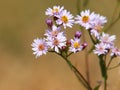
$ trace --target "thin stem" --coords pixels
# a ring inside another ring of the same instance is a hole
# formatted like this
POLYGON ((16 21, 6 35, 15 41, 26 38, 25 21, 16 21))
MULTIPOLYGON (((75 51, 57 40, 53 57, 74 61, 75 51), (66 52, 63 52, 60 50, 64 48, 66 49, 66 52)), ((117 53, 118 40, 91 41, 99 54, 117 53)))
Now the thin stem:
POLYGON ((88 30, 88 31, 90 38, 91 39, 93 44, 97 44, 96 43, 92 36, 90 32, 90 30, 88 30))
POLYGON ((108 69, 111 63, 113 58, 111 57, 108 63, 107 68, 108 69))
POLYGON ((91 86, 90 86, 88 82, 84 77, 77 69, 73 64, 72 66, 72 64, 67 58, 67 56, 61 56, 63 55, 54 51, 50 50, 49 52, 51 52, 55 53, 63 58, 67 63, 71 69, 75 74, 80 82, 89 90, 93 90, 91 86))
POLYGON ((67 57, 68 57, 74 53, 72 52, 68 54, 67 57))
MULTIPOLYGON (((90 85, 90 76, 89 72, 90 74, 89 69, 89 63, 88 56, 88 52, 86 48, 84 54, 85 52, 85 61, 86 73, 87 80, 90 85)), ((87 41, 85 39, 85 34, 83 29, 83 42, 87 41)))
POLYGON ((111 18, 110 24, 108 26, 105 30, 106 33, 113 25, 114 27, 114 25, 120 18, 120 16, 118 16, 114 21, 114 18, 117 12, 117 8, 119 7, 119 3, 118 2, 113 12, 113 14, 111 18))
POLYGON ((108 70, 114 69, 120 66, 120 63, 116 65, 116 66, 108 68, 108 70))
POLYGON ((108 80, 104 79, 104 90, 107 90, 107 81, 108 80))
POLYGON ((61 56, 68 64, 72 70, 73 70, 75 74, 78 78, 80 81, 82 78, 83 83, 84 81, 84 86, 86 86, 89 90, 92 90, 91 86, 89 84, 81 73, 77 70, 75 66, 73 66, 71 62, 65 57, 61 56), (81 78, 80 79, 80 77, 81 77, 81 78), (86 84, 87 85, 85 85, 85 84, 86 84))
POLYGON ((79 14, 81 10, 81 0, 77 0, 76 5, 77 10, 77 14, 79 14))
POLYGON ((114 26, 116 22, 120 20, 120 16, 118 17, 111 23, 109 25, 105 30, 106 33, 110 28, 114 26))

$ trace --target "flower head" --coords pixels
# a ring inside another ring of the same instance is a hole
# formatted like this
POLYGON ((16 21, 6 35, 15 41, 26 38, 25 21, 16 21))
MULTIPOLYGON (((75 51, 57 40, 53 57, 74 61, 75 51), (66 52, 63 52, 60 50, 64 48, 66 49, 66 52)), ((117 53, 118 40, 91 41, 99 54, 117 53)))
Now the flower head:
POLYGON ((114 46, 114 41, 116 38, 116 36, 114 35, 110 36, 109 34, 102 33, 102 36, 100 36, 100 41, 105 44, 106 44, 106 48, 110 49, 111 48, 114 46))
POLYGON ((109 51, 106 49, 106 45, 103 43, 99 43, 101 44, 96 44, 95 47, 94 53, 97 54, 99 55, 97 56, 104 54, 105 54, 109 51))
POLYGON ((110 55, 113 56, 120 56, 120 49, 116 48, 118 47, 113 47, 115 48, 112 48, 112 51, 110 55))
POLYGON ((48 46, 52 49, 53 49, 57 52, 59 52, 59 48, 63 47, 61 46, 66 46, 66 38, 63 33, 58 33, 58 35, 57 36, 52 38, 53 37, 49 37, 49 36, 46 38, 48 46))
POLYGON ((52 30, 46 30, 46 33, 44 35, 48 37, 56 37, 59 33, 63 33, 64 32, 60 32, 60 27, 58 27, 54 25, 52 26, 52 30))
POLYGON ((54 16, 59 15, 62 11, 64 9, 63 5, 62 7, 58 6, 53 6, 53 8, 48 8, 45 13, 45 15, 54 16))
POLYGON ((71 15, 70 12, 66 11, 68 10, 64 10, 59 14, 61 15, 57 15, 58 19, 57 21, 56 19, 56 23, 59 25, 63 25, 66 30, 66 27, 70 27, 71 28, 74 22, 73 17, 72 13, 71 15))
POLYGON ((45 39, 40 39, 36 38, 38 39, 34 39, 34 41, 31 46, 33 47, 32 50, 34 51, 33 54, 36 55, 36 58, 42 55, 42 54, 46 54, 48 51, 48 47, 45 41, 45 39))
POLYGON ((80 43, 80 39, 76 38, 72 39, 71 40, 71 46, 69 47, 69 51, 76 53, 77 52, 82 50, 83 49, 83 45, 80 43))
POLYGON ((89 29, 92 21, 93 21, 95 15, 93 11, 93 13, 90 13, 90 10, 84 10, 86 11, 82 11, 79 16, 78 14, 76 18, 75 17, 76 21, 75 23, 76 23, 86 28, 87 29, 89 29))
POLYGON ((100 34, 102 29, 103 28, 105 23, 107 22, 106 17, 102 16, 98 15, 100 14, 95 14, 94 17, 93 22, 92 20, 90 28, 91 30, 91 35, 92 33, 95 37, 99 37, 100 34))

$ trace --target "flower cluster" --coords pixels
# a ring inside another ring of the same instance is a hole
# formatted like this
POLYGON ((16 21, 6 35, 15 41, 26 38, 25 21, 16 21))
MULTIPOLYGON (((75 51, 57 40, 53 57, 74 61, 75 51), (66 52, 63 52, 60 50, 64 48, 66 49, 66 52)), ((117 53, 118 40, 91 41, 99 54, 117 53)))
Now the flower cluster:
POLYGON ((65 32, 62 30, 61 29, 62 25, 63 26, 65 30, 67 26, 71 28, 74 22, 74 20, 72 14, 66 10, 63 8, 65 7, 55 6, 54 5, 53 9, 49 8, 46 10, 45 14, 49 16, 49 17, 46 21, 46 23, 48 27, 48 28, 45 33, 43 39, 38 39, 38 38, 34 40, 33 44, 32 42, 32 48, 33 46, 32 50, 35 51, 32 53, 36 55, 36 57, 42 56, 40 55, 45 54, 49 51, 55 51, 57 53, 66 52, 68 54, 69 51, 71 54, 71 52, 75 53, 80 51, 84 49, 87 45, 87 43, 85 43, 81 44, 80 39, 80 38, 82 34, 80 31, 76 31, 75 36, 74 34, 74 39, 67 40, 67 38, 65 32))
POLYGON ((99 43, 96 44, 95 47, 94 53, 100 55, 105 55, 111 51, 110 56, 113 56, 111 57, 116 56, 120 56, 120 48, 119 50, 116 46, 115 48, 114 42, 116 38, 116 36, 115 35, 111 35, 111 37, 109 34, 105 34, 104 32, 100 35, 99 39, 99 43))
POLYGON ((84 10, 86 11, 82 11, 79 16, 78 14, 76 18, 75 17, 76 21, 75 23, 79 24, 80 25, 86 29, 86 30, 90 30, 91 34, 95 36, 95 37, 99 37, 100 34, 104 24, 107 22, 106 17, 102 16, 98 15, 100 14, 93 13, 95 12, 90 13, 90 10, 84 10))
POLYGON ((94 45, 95 43, 95 48, 94 53, 98 55, 106 54, 110 52, 108 51, 111 51, 111 56, 120 56, 120 49, 114 46, 114 41, 116 38, 116 36, 114 35, 110 36, 110 35, 103 32, 102 29, 103 28, 105 23, 107 22, 106 17, 100 15, 95 13, 96 12, 90 12, 90 10, 87 10, 80 12, 80 15, 76 15, 76 17, 75 17, 68 11, 62 6, 63 7, 57 6, 53 6, 53 8, 48 8, 45 13, 48 17, 48 19, 46 19, 46 23, 48 27, 44 35, 45 37, 42 39, 35 39, 33 43, 32 44, 32 49, 34 52, 32 53, 36 55, 36 57, 42 56, 40 55, 45 54, 49 51, 52 50, 58 53, 60 53, 64 51, 67 53, 69 52, 67 51, 75 53, 80 51, 84 49, 87 45, 87 43, 85 43, 81 44, 81 42, 80 38, 82 34, 80 31, 76 31, 76 32, 73 39, 68 40, 65 33, 61 28, 62 26, 65 30, 67 26, 68 27, 72 28, 73 24, 78 24, 85 29, 89 31, 92 36, 94 36, 94 39, 96 39, 94 45))

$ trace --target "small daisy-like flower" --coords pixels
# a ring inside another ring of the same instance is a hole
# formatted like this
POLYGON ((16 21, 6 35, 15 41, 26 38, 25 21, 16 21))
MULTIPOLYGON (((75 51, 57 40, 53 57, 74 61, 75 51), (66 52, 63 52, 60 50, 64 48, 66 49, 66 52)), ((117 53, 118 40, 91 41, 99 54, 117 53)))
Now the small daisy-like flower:
POLYGON ((101 44, 96 44, 95 46, 95 50, 93 50, 95 54, 98 54, 98 56, 104 54, 105 54, 109 51, 107 50, 106 49, 106 45, 103 43, 99 43, 101 44))
POLYGON ((62 7, 58 6, 53 6, 53 8, 48 8, 45 13, 45 15, 54 16, 59 15, 62 11, 64 9, 63 5, 62 7))
POLYGON ((120 56, 120 49, 119 49, 115 47, 111 49, 113 50, 112 51, 110 55, 113 56, 120 56))
POLYGON ((93 20, 95 16, 94 12, 92 13, 90 13, 90 10, 84 10, 86 11, 82 11, 79 16, 78 14, 76 18, 75 17, 76 21, 75 23, 76 23, 86 28, 87 29, 89 29, 91 25, 90 24, 93 20))
POLYGON ((72 39, 71 40, 71 46, 69 47, 69 51, 76 53, 77 52, 82 50, 83 49, 83 45, 80 43, 80 39, 76 38, 72 39))
POLYGON ((111 48, 114 46, 114 41, 116 38, 116 36, 114 35, 110 36, 109 34, 102 33, 102 36, 100 36, 100 41, 105 44, 106 44, 106 48, 110 49, 111 48))
POLYGON ((60 32, 60 30, 61 28, 54 25, 52 26, 52 30, 46 30, 46 33, 44 35, 48 37, 56 37, 59 33, 63 33, 64 32, 60 32))
POLYGON ((58 17, 58 21, 57 19, 56 22, 58 25, 63 25, 66 30, 66 27, 68 27, 72 28, 73 22, 74 24, 73 16, 74 15, 70 14, 71 13, 66 10, 64 10, 60 13, 61 14, 56 17, 58 17))
POLYGON ((31 49, 34 51, 33 54, 36 55, 36 58, 42 55, 47 53, 48 51, 47 43, 46 45, 45 39, 37 39, 39 38, 33 40, 35 41, 30 45, 34 48, 31 49))
POLYGON ((58 35, 57 36, 53 38, 51 37, 47 37, 47 40, 46 38, 48 46, 52 49, 54 49, 58 54, 59 52, 59 48, 63 47, 61 46, 66 46, 66 38, 63 33, 58 33, 58 35))
POLYGON ((100 14, 95 14, 93 21, 91 24, 90 28, 91 30, 91 35, 92 33, 95 37, 99 37, 101 31, 105 23, 107 22, 106 17, 102 16, 98 15, 100 14))

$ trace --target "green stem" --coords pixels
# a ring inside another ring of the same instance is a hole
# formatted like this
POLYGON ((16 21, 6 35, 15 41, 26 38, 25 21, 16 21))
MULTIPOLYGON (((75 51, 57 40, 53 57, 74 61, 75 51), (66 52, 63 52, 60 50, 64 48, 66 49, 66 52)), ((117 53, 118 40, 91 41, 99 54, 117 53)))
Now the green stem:
POLYGON ((115 66, 108 68, 107 69, 109 70, 114 69, 120 66, 120 63, 115 66))
POLYGON ((80 14, 81 8, 81 0, 77 0, 76 5, 77 10, 77 14, 80 14))
POLYGON ((60 56, 64 59, 71 69, 75 74, 78 79, 83 85, 84 86, 89 90, 93 90, 91 86, 90 86, 88 82, 84 77, 77 69, 73 64, 72 66, 72 63, 67 59, 68 55, 67 56, 63 56, 63 55, 52 50, 48 51, 51 52, 55 53, 60 56))
POLYGON ((97 44, 96 43, 92 36, 90 32, 90 30, 88 30, 88 31, 90 38, 91 39, 93 44, 97 44))
MULTIPOLYGON (((88 56, 89 54, 87 49, 86 48, 84 54, 85 52, 85 62, 86 74, 87 80, 90 86, 90 76, 89 67, 89 63, 88 56)), ((85 35, 85 30, 83 30, 83 42, 87 41, 86 40, 85 35)))
POLYGON ((108 63, 107 68, 108 69, 111 63, 113 58, 111 57, 108 63))
POLYGON ((120 5, 118 2, 113 12, 113 14, 111 18, 110 24, 108 26, 105 30, 106 33, 110 28, 114 26, 114 25, 120 18, 120 14, 114 21, 115 16, 117 12, 117 10, 120 5))
POLYGON ((72 70, 80 81, 82 81, 82 83, 88 90, 92 90, 91 86, 89 84, 82 74, 77 70, 75 66, 73 66, 71 62, 65 57, 61 56, 67 63, 72 70))
POLYGON ((104 58, 103 60, 103 55, 99 55, 101 56, 98 56, 99 60, 99 62, 101 70, 102 77, 104 78, 104 90, 107 90, 107 80, 108 76, 107 75, 107 68, 105 62, 104 58))
POLYGON ((104 90, 107 90, 107 79, 104 79, 104 90))

